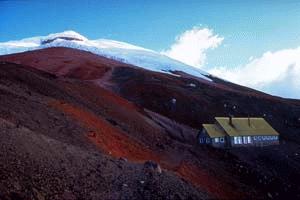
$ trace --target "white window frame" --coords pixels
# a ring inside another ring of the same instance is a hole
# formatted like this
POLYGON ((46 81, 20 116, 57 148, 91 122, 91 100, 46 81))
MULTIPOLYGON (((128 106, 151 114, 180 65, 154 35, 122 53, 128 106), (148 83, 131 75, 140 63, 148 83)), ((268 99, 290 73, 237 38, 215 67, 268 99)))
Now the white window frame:
POLYGON ((247 136, 248 145, 249 144, 253 143, 252 142, 252 140, 251 136, 247 136))
POLYGON ((238 144, 242 144, 242 137, 239 136, 238 139, 238 144))
POLYGON ((217 138, 214 138, 215 143, 219 143, 219 137, 215 137, 217 138))
POLYGON ((245 136, 242 137, 243 141, 243 144, 247 144, 248 142, 247 141, 247 137, 245 136))
POLYGON ((238 144, 238 137, 236 136, 234 136, 234 144, 238 144))

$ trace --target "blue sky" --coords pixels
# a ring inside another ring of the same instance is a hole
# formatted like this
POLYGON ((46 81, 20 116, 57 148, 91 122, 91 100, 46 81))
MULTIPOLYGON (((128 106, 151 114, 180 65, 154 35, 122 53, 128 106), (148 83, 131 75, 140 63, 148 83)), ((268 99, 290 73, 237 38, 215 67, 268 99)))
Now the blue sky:
POLYGON ((249 57, 262 58, 267 51, 275 52, 285 49, 294 49, 300 46, 300 1, 292 0, 281 0, 223 1, 199 1, 178 1, 174 0, 154 1, 116 1, 112 0, 94 1, 71 1, 61 0, 57 1, 5 0, 0 2, 0 42, 18 39, 68 30, 74 30, 90 39, 104 38, 123 41, 158 51, 169 49, 175 41, 175 37, 194 27, 211 29, 215 35, 225 38, 219 46, 213 49, 207 49, 205 63, 202 67, 207 70, 217 67, 224 67, 228 69, 237 68, 249 64, 249 57))
POLYGON ((106 38, 128 42, 155 50, 162 50, 167 48, 174 42, 174 38, 182 32, 195 26, 202 26, 211 28, 216 33, 225 38, 222 46, 215 50, 210 52, 207 62, 211 65, 225 65, 234 66, 245 63, 252 56, 258 56, 266 51, 295 47, 300 44, 300 1, 212 1, 155 1, 75 1, 54 1, 47 1, 13 0, 11 1, 0 1, 0 41, 5 41, 40 35, 72 29, 91 39, 106 38))

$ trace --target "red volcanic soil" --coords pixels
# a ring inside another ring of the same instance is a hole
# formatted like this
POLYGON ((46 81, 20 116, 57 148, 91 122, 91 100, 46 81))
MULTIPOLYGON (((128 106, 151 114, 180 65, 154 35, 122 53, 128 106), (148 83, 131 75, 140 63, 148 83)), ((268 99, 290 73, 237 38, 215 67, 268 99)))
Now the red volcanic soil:
POLYGON ((224 184, 220 178, 212 176, 209 171, 201 169, 200 167, 192 164, 188 162, 182 162, 178 168, 176 170, 177 174, 195 184, 201 188, 204 188, 208 193, 213 194, 216 198, 221 199, 239 199, 243 198, 243 194, 238 194, 238 191, 235 191, 235 188, 227 184, 224 184))
POLYGON ((209 171, 204 170, 187 162, 182 162, 178 165, 165 158, 162 162, 161 155, 154 151, 145 147, 145 145, 130 137, 120 130, 111 126, 111 124, 89 112, 83 110, 78 107, 73 106, 67 103, 59 101, 48 102, 53 107, 62 111, 75 119, 89 130, 86 134, 92 142, 96 144, 99 148, 108 154, 116 158, 122 157, 134 162, 141 163, 150 160, 161 163, 163 168, 173 171, 179 176, 207 192, 211 196, 224 199, 240 198, 242 194, 238 195, 236 190, 225 183, 210 175, 209 171))
MULTIPOLYGON (((87 163, 92 163, 84 177, 86 181, 82 184, 92 183, 100 184, 103 189, 98 191, 98 196, 104 190, 107 198, 120 199, 124 193, 126 198, 155 199, 159 198, 186 199, 216 198, 221 199, 250 199, 254 197, 258 199, 289 197, 298 197, 300 189, 296 180, 300 179, 298 153, 300 140, 298 119, 300 115, 300 105, 299 101, 275 97, 212 77, 213 83, 181 73, 180 77, 149 71, 79 50, 64 48, 51 48, 0 57, 0 61, 18 62, 18 65, 4 62, 0 71, 0 118, 19 127, 24 127, 26 133, 32 131, 34 135, 39 133, 56 141, 58 151, 50 150, 62 156, 60 159, 67 163, 70 150, 74 146, 85 152, 79 154, 74 150, 72 156, 76 165, 70 175, 86 170, 82 165, 80 155, 86 155, 87 163), (226 116, 230 114, 237 116, 264 116, 281 134, 283 144, 277 147, 233 149, 220 150, 197 145, 196 135, 202 123, 212 123, 215 116, 226 116), (140 186, 140 181, 144 179, 143 162, 153 160, 162 167, 163 173, 146 179, 156 184, 140 186), (133 184, 128 194, 122 190, 125 179, 133 184), (90 177, 112 177, 101 179, 103 185, 90 177), (101 156, 91 160, 87 159, 96 152, 101 156), (173 197, 167 194, 173 194, 176 190, 181 191, 173 197), (138 175, 128 169, 133 167, 138 175), (99 172, 95 169, 100 168, 104 170, 99 172), (154 186, 160 181, 164 183, 154 186), (121 184, 116 187, 115 182, 121 184), (107 188, 114 188, 112 192, 107 188)), ((74 178, 67 182, 69 190, 78 198, 84 199, 85 193, 73 185, 74 178)), ((42 145, 35 139, 38 151, 48 159, 46 149, 39 149, 42 145)), ((96 191, 95 187, 90 187, 89 195, 96 191)), ((15 141, 8 136, 5 142, 15 141)), ((57 184, 65 189, 63 181, 57 184)), ((7 127, 1 133, 9 133, 7 127)), ((2 185, 0 177, 0 195, 2 185)), ((44 180, 50 180, 48 175, 44 180)), ((76 177, 77 181, 83 177, 76 177)), ((56 197, 49 199, 60 199, 56 197)))
POLYGON ((115 94, 90 82, 77 84, 76 82, 64 82, 61 84, 70 93, 78 99, 82 100, 87 107, 92 108, 92 111, 100 114, 112 125, 120 129, 127 134, 133 136, 144 143, 147 147, 151 147, 155 149, 163 143, 170 143, 170 139, 168 139, 167 135, 163 129, 149 118, 141 107, 139 107, 123 98, 122 98, 115 94))
POLYGON ((67 114, 71 115, 75 119, 88 129, 90 129, 86 135, 103 150, 107 153, 117 158, 123 157, 131 161, 143 162, 149 160, 153 160, 159 162, 159 158, 142 144, 137 141, 133 138, 131 138, 124 133, 120 130, 114 127, 108 122, 101 118, 96 116, 91 113, 77 107, 71 105, 67 103, 58 101, 48 103, 51 105, 67 114))
POLYGON ((118 93, 123 97, 135 103, 140 106, 156 112, 175 120, 180 123, 185 124, 197 129, 201 128, 203 123, 214 123, 214 116, 227 116, 231 115, 244 117, 246 116, 263 117, 268 121, 279 131, 286 132, 287 128, 290 129, 285 137, 291 138, 300 142, 299 137, 293 137, 295 131, 293 127, 299 127, 298 117, 300 112, 299 101, 280 98, 272 96, 247 88, 240 86, 215 78, 213 83, 206 83, 197 79, 182 77, 176 77, 164 74, 153 72, 148 72, 132 68, 116 68, 113 72, 111 79, 115 86, 114 91, 118 93), (193 83, 196 87, 191 87, 189 83, 193 83), (172 99, 176 99, 176 103, 172 103, 172 99), (230 90, 225 88, 231 88, 230 90))
MULTIPOLYGON (((93 87, 89 88, 90 83, 74 82, 70 83, 70 80, 57 79, 55 76, 19 65, 8 63, 0 63, 0 133, 1 137, 0 144, 0 199, 134 199, 150 199, 167 198, 172 199, 178 197, 182 198, 201 199, 210 197, 200 188, 196 188, 166 169, 161 173, 154 172, 149 174, 149 170, 145 170, 142 162, 150 159, 159 162, 163 157, 159 150, 151 148, 140 139, 135 130, 144 124, 137 121, 131 121, 142 115, 135 106, 125 100, 112 94, 108 90, 105 94, 101 90, 93 93, 93 87), (125 116, 136 116, 128 120, 129 125, 124 123, 125 116), (122 103, 124 110, 118 109, 115 105, 122 103), (84 98, 87 93, 93 98, 84 98)), ((138 120, 145 124, 149 124, 145 115, 138 120)), ((149 131, 146 125, 145 130, 149 131)))
POLYGON ((59 47, 43 49, 40 50, 27 52, 23 53, 1 56, 1 60, 3 60, 33 67, 40 70, 55 74, 59 76, 83 80, 87 80, 98 79, 102 77, 106 72, 110 71, 113 67, 129 66, 131 65, 126 64, 93 54, 88 52, 71 49, 67 48, 59 47))
MULTIPOLYGON (((300 142, 300 126, 299 122, 300 110, 299 101, 280 98, 268 95, 215 78, 215 84, 208 84, 197 79, 182 77, 172 77, 168 75, 152 72, 146 72, 141 70, 130 68, 116 68, 113 72, 111 81, 114 83, 114 91, 130 101, 134 102, 138 105, 160 114, 176 121, 194 128, 200 130, 203 123, 214 123, 214 117, 219 116, 226 116, 233 115, 239 117, 251 116, 256 117, 264 117, 281 135, 282 144, 279 147, 273 146, 265 148, 255 148, 233 149, 229 152, 236 158, 234 163, 239 160, 243 163, 234 165, 232 173, 242 175, 244 180, 258 191, 257 187, 263 190, 267 197, 282 197, 287 195, 291 197, 299 196, 300 187, 292 176, 300 178, 300 173, 296 170, 295 165, 300 167, 300 164, 296 157, 288 155, 299 155, 298 150, 300 142), (284 192, 279 184, 290 184, 292 187, 285 187, 284 192), (196 87, 188 86, 192 82, 196 87), (242 169, 236 168, 236 166, 242 166, 242 169), (172 99, 176 99, 176 103, 172 102, 172 99), (268 178, 267 182, 261 181, 268 178), (213 85, 218 83, 218 87, 213 85), (228 90, 228 87, 233 89, 228 90)), ((220 177, 217 167, 213 170, 212 164, 208 167, 220 177)), ((217 187, 216 185, 214 191, 222 191, 217 187)), ((227 156, 228 163, 220 166, 227 166, 229 163, 227 156)), ((205 156, 205 160, 210 158, 210 156, 205 156)), ((191 178, 194 176, 186 175, 191 178)), ((225 159, 217 157, 216 159, 225 159)))

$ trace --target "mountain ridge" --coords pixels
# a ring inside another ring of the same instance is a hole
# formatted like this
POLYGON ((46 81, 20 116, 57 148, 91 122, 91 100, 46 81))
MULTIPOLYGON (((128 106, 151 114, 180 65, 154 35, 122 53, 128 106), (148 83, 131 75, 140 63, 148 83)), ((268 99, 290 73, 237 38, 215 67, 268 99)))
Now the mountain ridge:
POLYGON ((63 31, 65 32, 51 34, 47 36, 42 36, 25 39, 18 41, 12 41, 0 43, 0 55, 12 54, 32 50, 54 47, 68 47, 83 50, 109 58, 117 60, 153 71, 157 71, 165 73, 172 73, 175 71, 183 71, 210 81, 207 77, 208 73, 183 63, 151 50, 147 49, 123 42, 105 39, 89 40, 85 37, 74 31, 63 31))

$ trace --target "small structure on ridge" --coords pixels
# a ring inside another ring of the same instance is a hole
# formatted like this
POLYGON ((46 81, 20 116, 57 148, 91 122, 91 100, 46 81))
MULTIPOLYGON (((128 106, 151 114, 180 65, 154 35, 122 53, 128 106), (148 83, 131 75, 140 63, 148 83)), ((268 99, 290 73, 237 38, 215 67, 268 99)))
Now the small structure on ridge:
POLYGON ((200 144, 204 144, 209 145, 216 147, 230 147, 253 146, 260 146, 275 145, 279 144, 279 133, 267 122, 262 118, 245 118, 223 117, 215 117, 215 124, 203 124, 203 129, 199 132, 198 136, 198 140, 200 144))

